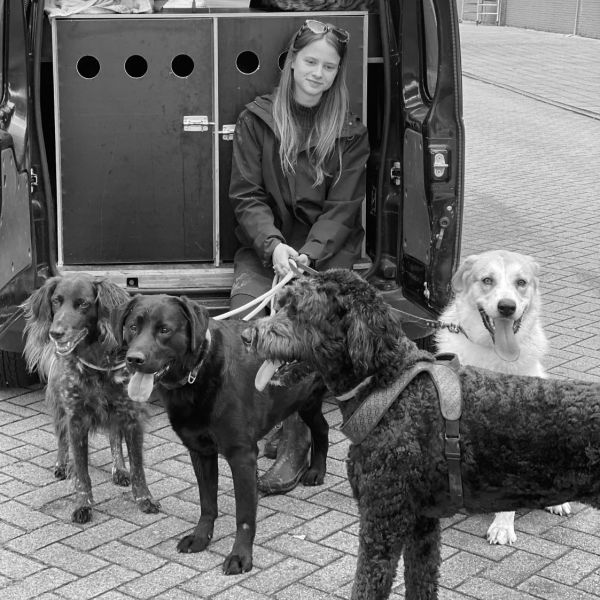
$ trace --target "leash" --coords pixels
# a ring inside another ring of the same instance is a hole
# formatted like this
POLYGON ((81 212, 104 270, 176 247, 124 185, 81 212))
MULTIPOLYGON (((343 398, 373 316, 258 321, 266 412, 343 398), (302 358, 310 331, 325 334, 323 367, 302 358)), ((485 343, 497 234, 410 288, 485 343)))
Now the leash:
POLYGON ((318 274, 318 272, 310 267, 296 263, 293 259, 289 259, 290 271, 284 277, 280 279, 276 276, 273 280, 272 288, 260 296, 253 299, 244 305, 232 310, 213 317, 216 320, 224 320, 242 312, 253 306, 257 306, 242 319, 246 321, 251 319, 263 309, 268 303, 273 301, 276 294, 281 289, 290 281, 295 277, 299 276, 305 273, 312 275, 318 274))
POLYGON ((407 322, 421 323, 432 329, 448 329, 451 333, 462 334, 468 339, 470 339, 463 327, 459 324, 449 323, 447 322, 420 317, 399 309, 389 306, 392 312, 398 313, 404 317, 407 317, 400 321, 407 322))

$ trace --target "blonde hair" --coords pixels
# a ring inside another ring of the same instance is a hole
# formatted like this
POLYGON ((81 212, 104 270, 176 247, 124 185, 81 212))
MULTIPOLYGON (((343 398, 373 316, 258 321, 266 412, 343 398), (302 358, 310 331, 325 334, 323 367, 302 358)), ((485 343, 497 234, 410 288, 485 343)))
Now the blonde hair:
POLYGON ((298 156, 302 150, 306 149, 315 177, 313 186, 320 185, 329 174, 324 169, 325 162, 337 148, 340 167, 338 178, 341 174, 342 156, 338 141, 346 119, 349 107, 349 98, 346 82, 346 45, 329 31, 324 34, 315 33, 307 28, 302 28, 294 36, 289 46, 278 86, 275 90, 273 104, 273 115, 276 129, 280 137, 279 157, 282 169, 285 174, 294 174, 298 156), (313 42, 324 38, 336 51, 340 57, 340 63, 332 86, 324 92, 315 115, 314 123, 306 139, 306 148, 299 147, 301 138, 299 134, 299 125, 293 115, 294 89, 292 62, 298 52, 313 42))

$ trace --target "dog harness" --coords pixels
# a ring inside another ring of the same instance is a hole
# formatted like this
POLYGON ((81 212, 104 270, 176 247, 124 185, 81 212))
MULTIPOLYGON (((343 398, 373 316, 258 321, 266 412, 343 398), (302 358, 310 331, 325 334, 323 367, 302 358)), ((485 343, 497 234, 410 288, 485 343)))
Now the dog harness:
MULTIPOLYGON (((414 378, 420 373, 427 372, 435 385, 439 401, 440 409, 445 421, 445 445, 444 450, 448 466, 450 498, 453 505, 463 506, 463 494, 460 464, 460 419, 462 412, 462 397, 460 381, 457 371, 460 366, 458 358, 453 354, 439 354, 434 362, 419 361, 406 371, 388 388, 375 391, 367 397, 341 427, 341 431, 355 444, 360 444, 377 425, 391 405, 414 378)), ((351 393, 336 397, 340 401, 345 401, 354 395, 356 388, 351 393)))

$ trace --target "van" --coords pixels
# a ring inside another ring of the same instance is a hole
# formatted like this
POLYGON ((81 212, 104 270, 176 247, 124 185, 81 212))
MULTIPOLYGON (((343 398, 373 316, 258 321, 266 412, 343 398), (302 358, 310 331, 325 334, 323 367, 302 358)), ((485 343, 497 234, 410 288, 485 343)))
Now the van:
POLYGON ((454 0, 372 0, 369 10, 302 11, 306 3, 286 2, 294 11, 262 10, 260 1, 225 0, 154 0, 152 13, 98 12, 48 16, 49 0, 0 0, 0 42, 2 49, 0 116, 1 162, 0 229, 0 383, 16 388, 34 381, 22 359, 24 321, 21 303, 50 276, 81 271, 108 278, 133 293, 185 294, 205 304, 214 315, 228 310, 236 240, 228 193, 233 133, 238 113, 257 95, 270 91, 276 83, 291 34, 308 18, 334 23, 350 32, 348 79, 352 109, 368 126, 371 150, 368 163, 363 217, 366 234, 362 260, 355 266, 399 313, 408 336, 426 346, 451 292, 450 281, 459 260, 462 221, 464 143, 459 32, 454 0))

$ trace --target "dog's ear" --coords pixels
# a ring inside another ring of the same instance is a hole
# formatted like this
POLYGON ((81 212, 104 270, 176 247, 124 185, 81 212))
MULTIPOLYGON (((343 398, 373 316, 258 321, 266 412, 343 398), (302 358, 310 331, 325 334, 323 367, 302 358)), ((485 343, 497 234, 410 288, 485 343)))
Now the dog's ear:
POLYGON ((116 345, 119 347, 123 345, 123 332, 125 321, 135 306, 140 295, 138 293, 128 301, 121 304, 110 309, 109 319, 112 332, 114 336, 116 345))
POLYGON ((97 327, 99 341, 103 346, 110 347, 120 346, 122 343, 122 337, 117 341, 111 313, 113 309, 126 303, 130 297, 128 292, 108 279, 100 278, 93 281, 98 312, 97 327))
POLYGON ((53 355, 53 350, 50 343, 49 333, 53 317, 51 302, 51 298, 61 277, 57 276, 49 279, 39 288, 21 305, 26 322, 24 330, 25 342, 24 355, 28 368, 32 373, 36 368, 42 380, 47 376, 53 355))
POLYGON ((21 306, 24 312, 25 319, 28 323, 35 321, 47 322, 49 327, 52 320, 52 316, 51 297, 55 290, 57 285, 61 278, 58 276, 49 279, 39 288, 33 292, 30 296, 21 306))
POLYGON ((465 289, 469 275, 473 266, 478 259, 480 255, 471 255, 466 257, 454 274, 451 281, 454 292, 460 292, 465 289))
POLYGON ((195 354, 198 348, 201 346, 205 339, 208 326, 209 315, 208 311, 205 307, 185 296, 180 296, 179 301, 185 315, 190 324, 190 350, 191 354, 195 354))

